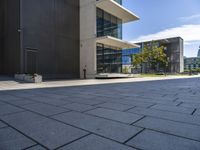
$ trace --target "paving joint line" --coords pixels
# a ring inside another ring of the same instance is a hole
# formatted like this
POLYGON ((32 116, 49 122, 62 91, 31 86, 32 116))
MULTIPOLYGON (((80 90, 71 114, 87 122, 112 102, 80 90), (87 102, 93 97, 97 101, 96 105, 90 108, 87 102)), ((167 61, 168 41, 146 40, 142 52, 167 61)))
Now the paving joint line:
MULTIPOLYGON (((145 128, 145 129, 150 130, 161 133, 174 136, 177 137, 190 140, 198 142, 200 142, 200 140, 198 140, 190 138, 183 136, 170 133, 167 133, 167 132, 154 129, 149 128, 145 128)), ((134 126, 138 127, 143 128, 140 126, 136 125, 134 126)))
POLYGON ((179 106, 183 104, 183 102, 181 102, 176 105, 177 106, 179 106))
POLYGON ((126 112, 131 113, 129 112, 128 111, 137 107, 138 106, 134 106, 128 109, 123 110, 122 112, 126 112))
MULTIPOLYGON (((87 110, 81 113, 87 114, 87 112, 92 111, 99 108, 102 108, 98 106, 98 107, 90 109, 91 110, 87 110)), ((79 111, 79 113, 80 113, 80 112, 79 111)))
POLYGON ((175 102, 180 99, 178 98, 176 98, 172 101, 175 102))
MULTIPOLYGON (((22 149, 22 150, 26 150, 30 148, 32 148, 36 146, 38 146, 37 142, 36 144, 22 149)), ((40 144, 40 146, 41 146, 41 145, 40 144)))
POLYGON ((13 126, 2 120, 1 120, 4 124, 9 125, 7 126, 15 130, 20 133, 27 138, 31 140, 35 143, 41 145, 47 149, 48 149, 48 148, 36 140, 29 136, 24 133, 13 126))
POLYGON ((149 106, 145 108, 147 108, 147 109, 151 108, 156 105, 158 104, 156 103, 153 104, 149 106))
POLYGON ((126 143, 134 138, 145 130, 145 128, 142 128, 141 131, 140 131, 136 134, 125 141, 123 144, 127 144, 126 143))
POLYGON ((80 140, 92 134, 93 133, 89 133, 85 135, 80 137, 81 138, 78 138, 72 141, 58 147, 53 150, 57 150, 68 145, 72 143, 80 140))
POLYGON ((130 125, 134 126, 134 124, 145 118, 146 118, 145 114, 143 117, 137 120, 130 124, 130 125))
MULTIPOLYGON (((133 126, 129 123, 122 122, 120 121, 114 120, 107 118, 95 115, 96 114, 90 114, 86 112, 85 114, 84 112, 84 114, 95 117, 107 120, 118 123, 126 125, 128 125, 133 126)), ((143 115, 139 115, 143 117, 145 116, 143 115)), ((136 115, 138 115, 137 113, 136 115)), ((80 113, 80 112, 79 111, 79 113, 80 113)), ((141 119, 141 118, 140 117, 140 119, 141 119)), ((137 119, 137 121, 138 121, 138 120, 137 119)))
MULTIPOLYGON (((57 120, 53 118, 52 119, 59 122, 73 127, 87 132, 91 134, 94 134, 95 135, 106 139, 117 143, 125 145, 122 143, 124 142, 120 142, 118 141, 107 137, 99 134, 92 131, 92 132, 88 130, 78 127, 74 125, 72 125, 63 121, 57 120)), ((127 146, 131 147, 132 146, 126 145, 127 146)), ((139 128, 141 128, 140 126, 139 128)), ((143 129, 143 128, 142 127, 142 129, 143 129)))
POLYGON ((198 110, 195 108, 193 112, 192 111, 191 115, 195 115, 193 114, 198 110))

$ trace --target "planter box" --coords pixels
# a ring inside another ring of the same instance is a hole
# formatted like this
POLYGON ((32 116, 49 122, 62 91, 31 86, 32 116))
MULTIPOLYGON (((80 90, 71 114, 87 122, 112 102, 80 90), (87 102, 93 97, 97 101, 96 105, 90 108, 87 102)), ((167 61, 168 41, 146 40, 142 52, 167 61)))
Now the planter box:
POLYGON ((42 81, 42 76, 41 75, 37 75, 33 76, 35 75, 20 74, 15 74, 15 79, 18 80, 31 83, 41 83, 42 81))
POLYGON ((18 80, 24 81, 25 74, 15 74, 14 77, 17 81, 18 80))

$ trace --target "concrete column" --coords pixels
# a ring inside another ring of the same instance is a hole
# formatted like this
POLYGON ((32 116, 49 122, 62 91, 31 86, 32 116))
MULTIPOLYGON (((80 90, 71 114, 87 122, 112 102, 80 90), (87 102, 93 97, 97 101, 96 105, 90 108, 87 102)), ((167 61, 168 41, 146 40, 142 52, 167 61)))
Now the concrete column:
POLYGON ((82 70, 86 69, 86 77, 89 78, 94 78, 96 74, 96 31, 96 4, 95 6, 96 0, 80 0, 80 77, 83 78, 84 78, 84 71, 82 70))
POLYGON ((180 73, 184 72, 184 43, 183 39, 179 39, 180 41, 180 73))

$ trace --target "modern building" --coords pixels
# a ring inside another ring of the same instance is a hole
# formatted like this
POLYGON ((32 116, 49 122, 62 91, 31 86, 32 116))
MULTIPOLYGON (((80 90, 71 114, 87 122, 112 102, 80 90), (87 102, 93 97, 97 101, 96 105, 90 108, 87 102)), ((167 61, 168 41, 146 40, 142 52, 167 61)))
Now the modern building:
POLYGON ((200 45, 199 48, 198 52, 197 57, 200 57, 200 45))
MULTIPOLYGON (((122 24, 140 19, 133 13, 128 10, 122 6, 122 0, 115 1, 111 0, 85 0, 80 2, 80 25, 81 29, 80 38, 81 42, 80 57, 81 67, 80 65, 81 70, 86 67, 87 71, 87 76, 94 77, 98 73, 122 73, 122 49, 129 48, 133 48, 138 46, 136 45, 122 40, 122 24)), ((81 73, 81 78, 83 75, 81 73)))
MULTIPOLYGON (((152 43, 156 44, 159 46, 164 46, 166 55, 167 55, 169 63, 168 65, 167 72, 172 73, 180 73, 184 71, 184 67, 183 46, 184 41, 183 40, 181 37, 172 37, 174 38, 158 39, 160 40, 145 41, 138 43, 135 44, 140 45, 140 49, 136 48, 133 49, 123 50, 123 68, 129 68, 129 72, 133 72, 132 61, 132 55, 138 53, 142 51, 145 45, 147 46, 151 46, 152 43)), ((145 72, 149 69, 148 68, 147 66, 143 66, 143 72, 145 72)), ((139 68, 138 70, 140 70, 139 68)))
POLYGON ((185 71, 190 70, 200 69, 200 57, 191 57, 189 58, 184 58, 184 69, 185 71))
POLYGON ((191 57, 189 58, 185 57, 184 60, 184 70, 186 71, 200 69, 200 45, 199 48, 198 52, 197 57, 191 57))
POLYGON ((97 73, 104 73, 121 72, 122 66, 122 49, 125 49, 137 47, 137 45, 122 40, 122 25, 128 22, 137 20, 140 18, 122 6, 122 0, 41 0, 0 0, 0 73, 3 74, 30 73, 36 73, 41 74, 46 78, 83 78, 85 69, 87 78, 94 78, 97 73))

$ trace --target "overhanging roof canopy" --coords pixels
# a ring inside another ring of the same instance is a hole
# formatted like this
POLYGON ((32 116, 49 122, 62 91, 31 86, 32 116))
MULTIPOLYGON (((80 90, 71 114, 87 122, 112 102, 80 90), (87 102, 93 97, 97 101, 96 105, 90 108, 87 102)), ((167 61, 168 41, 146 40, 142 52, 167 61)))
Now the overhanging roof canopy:
POLYGON ((128 49, 141 47, 138 45, 133 43, 127 42, 113 37, 107 36, 103 36, 105 37, 100 37, 96 39, 96 42, 99 43, 110 46, 116 47, 120 49, 128 49))
POLYGON ((96 2, 96 7, 97 7, 117 17, 120 19, 122 19, 123 24, 124 23, 132 21, 139 20, 139 17, 137 16, 133 13, 119 4, 113 0, 100 0, 96 2))

